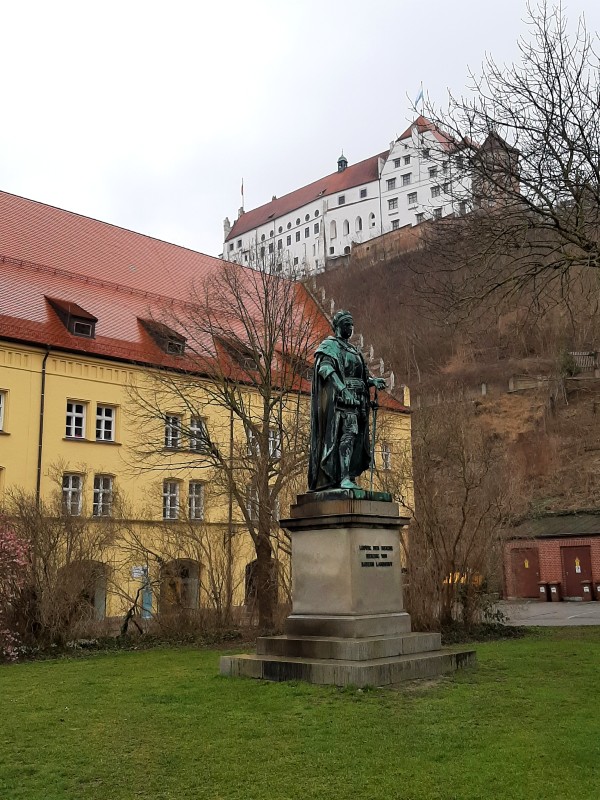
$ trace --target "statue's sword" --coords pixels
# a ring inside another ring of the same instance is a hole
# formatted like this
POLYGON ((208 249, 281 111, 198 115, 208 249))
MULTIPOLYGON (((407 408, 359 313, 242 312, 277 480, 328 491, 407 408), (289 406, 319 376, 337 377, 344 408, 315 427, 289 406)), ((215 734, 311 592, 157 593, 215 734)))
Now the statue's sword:
POLYGON ((370 477, 370 491, 373 491, 374 470, 375 464, 375 446, 376 428, 378 405, 378 389, 375 385, 375 391, 374 398, 371 402, 371 406, 373 414, 371 445, 371 454, 370 477))

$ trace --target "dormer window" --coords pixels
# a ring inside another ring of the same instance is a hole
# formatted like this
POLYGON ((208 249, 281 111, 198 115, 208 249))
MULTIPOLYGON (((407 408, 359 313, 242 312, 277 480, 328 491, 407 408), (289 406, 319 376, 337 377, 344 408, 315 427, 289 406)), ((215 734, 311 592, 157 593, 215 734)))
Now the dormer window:
POLYGON ((57 315, 67 330, 73 335, 78 337, 91 339, 95 338, 95 326, 97 322, 97 318, 76 303, 46 296, 45 298, 57 315))
POLYGON ((164 352, 170 355, 179 356, 183 355, 185 351, 186 338, 165 324, 157 321, 137 318, 138 320, 154 341, 164 352))

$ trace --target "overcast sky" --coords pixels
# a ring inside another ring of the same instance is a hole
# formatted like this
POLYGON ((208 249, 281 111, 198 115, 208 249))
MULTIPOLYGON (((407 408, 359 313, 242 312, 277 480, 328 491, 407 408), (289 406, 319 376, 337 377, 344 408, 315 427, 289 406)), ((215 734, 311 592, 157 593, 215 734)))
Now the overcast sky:
MULTIPOLYGON (((517 38, 525 32, 525 0, 483 1, 411 0, 198 0, 191 2, 136 0, 0 2, 1 59, 0 189, 12 192, 215 255, 222 251, 223 218, 236 218, 243 177, 247 210, 334 171, 342 148, 351 164, 386 149, 412 120, 411 107, 421 83, 434 103, 444 103, 449 88, 458 95, 466 90, 469 67, 477 72, 487 51, 499 62, 517 59, 517 38)), ((563 5, 572 24, 583 11, 590 31, 600 30, 599 0, 573 0, 563 5)))

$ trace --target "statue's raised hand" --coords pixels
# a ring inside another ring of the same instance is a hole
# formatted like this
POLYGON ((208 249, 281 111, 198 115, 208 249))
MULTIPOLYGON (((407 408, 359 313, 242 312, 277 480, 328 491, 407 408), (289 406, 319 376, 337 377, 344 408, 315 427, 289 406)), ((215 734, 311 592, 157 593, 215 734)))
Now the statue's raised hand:
POLYGON ((379 390, 382 390, 386 388, 386 379, 384 378, 376 378, 372 377, 371 379, 370 377, 369 383, 374 386, 379 390))

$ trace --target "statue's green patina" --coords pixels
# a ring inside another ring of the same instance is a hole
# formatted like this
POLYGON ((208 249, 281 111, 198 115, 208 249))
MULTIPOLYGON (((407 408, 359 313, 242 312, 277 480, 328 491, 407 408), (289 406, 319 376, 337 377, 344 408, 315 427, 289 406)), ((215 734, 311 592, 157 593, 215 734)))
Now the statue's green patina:
POLYGON ((338 311, 332 320, 334 336, 327 337, 316 350, 312 387, 311 406, 311 441, 308 484, 310 492, 334 489, 360 490, 354 479, 369 468, 372 456, 369 444, 370 387, 385 388, 385 379, 371 376, 361 353, 349 340, 353 332, 353 319, 349 311, 338 311))

